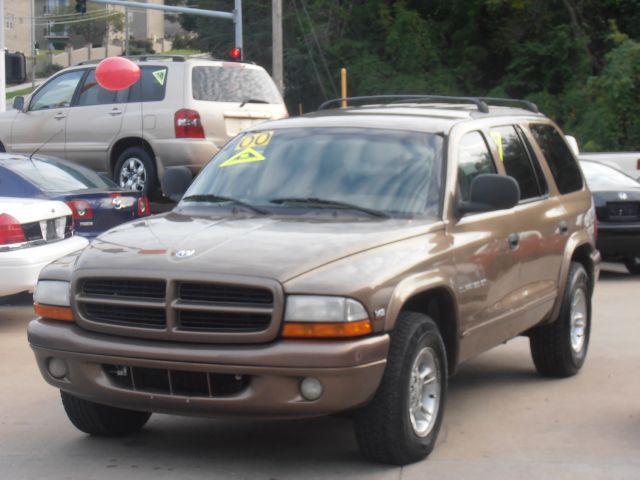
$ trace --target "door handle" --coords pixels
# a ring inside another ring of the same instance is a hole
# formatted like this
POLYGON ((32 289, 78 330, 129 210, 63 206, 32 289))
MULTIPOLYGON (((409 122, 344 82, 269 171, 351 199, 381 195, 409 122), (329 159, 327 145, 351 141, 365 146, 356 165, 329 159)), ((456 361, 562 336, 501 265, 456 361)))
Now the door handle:
POLYGON ((508 236, 508 242, 510 249, 514 250, 518 247, 519 243, 519 234, 517 233, 513 233, 508 236))
POLYGON ((558 226, 558 230, 561 235, 565 235, 568 234, 569 229, 568 222, 564 220, 563 220, 559 222, 558 226))
POLYGON ((66 115, 64 113, 60 112, 61 113, 57 113, 53 118, 57 120, 60 120, 66 118, 66 115))
POLYGON ((113 108, 109 113, 109 115, 113 116, 120 115, 123 113, 122 110, 121 110, 117 108, 113 108))

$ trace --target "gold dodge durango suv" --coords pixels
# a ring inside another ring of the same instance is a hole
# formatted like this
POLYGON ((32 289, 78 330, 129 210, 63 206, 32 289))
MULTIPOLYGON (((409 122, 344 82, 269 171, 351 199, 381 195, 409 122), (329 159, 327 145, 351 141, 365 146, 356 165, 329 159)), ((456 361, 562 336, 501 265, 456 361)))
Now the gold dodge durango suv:
POLYGON ((238 135, 220 151, 193 182, 186 168, 169 169, 163 180, 164 192, 180 200, 173 211, 113 228, 79 254, 58 261, 42 271, 34 298, 37 318, 29 324, 28 337, 44 379, 61 391, 63 405, 73 425, 91 435, 124 435, 142 428, 152 412, 186 415, 232 414, 245 416, 304 417, 350 411, 362 454, 370 460, 401 465, 422 459, 432 451, 443 420, 448 378, 464 361, 521 334, 529 337, 535 367, 543 376, 566 377, 576 374, 585 362, 590 335, 592 294, 601 259, 594 245, 595 219, 592 199, 576 161, 558 127, 528 102, 466 97, 396 96, 349 98, 350 108, 336 108, 340 101, 331 101, 314 114, 262 124, 238 135))
POLYGON ((245 128, 266 120, 287 117, 287 110, 274 82, 263 68, 252 64, 211 60, 197 57, 150 55, 130 58, 141 68, 141 79, 131 87, 121 91, 106 91, 96 81, 95 64, 74 66, 57 73, 37 89, 26 100, 21 97, 14 101, 14 110, 0 114, 0 150, 30 154, 37 149, 42 154, 71 160, 100 172, 107 172, 121 187, 149 194, 155 190, 166 167, 187 166, 195 173, 231 138, 245 128))

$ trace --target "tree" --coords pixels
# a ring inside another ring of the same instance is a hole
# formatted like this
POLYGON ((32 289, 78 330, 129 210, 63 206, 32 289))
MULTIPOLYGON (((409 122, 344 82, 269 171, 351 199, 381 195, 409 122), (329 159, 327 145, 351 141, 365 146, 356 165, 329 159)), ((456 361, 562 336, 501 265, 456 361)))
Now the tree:
POLYGON ((77 15, 73 6, 58 9, 53 16, 54 20, 51 30, 58 34, 68 32, 82 37, 86 43, 90 43, 95 46, 101 46, 110 32, 122 32, 124 23, 124 14, 113 10, 108 10, 102 6, 94 5, 88 5, 87 13, 80 16, 77 15))

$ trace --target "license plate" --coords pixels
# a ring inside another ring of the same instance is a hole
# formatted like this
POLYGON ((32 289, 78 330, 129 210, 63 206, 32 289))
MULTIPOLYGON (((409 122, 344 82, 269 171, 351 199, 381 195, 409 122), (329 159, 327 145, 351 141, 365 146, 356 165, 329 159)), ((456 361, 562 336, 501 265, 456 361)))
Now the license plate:
POLYGON ((66 219, 65 217, 61 217, 55 219, 43 220, 39 222, 43 239, 48 242, 51 241, 59 240, 64 238, 66 219))
POLYGON ((615 203, 607 203, 610 218, 611 217, 636 217, 638 214, 638 204, 630 202, 619 202, 615 203))

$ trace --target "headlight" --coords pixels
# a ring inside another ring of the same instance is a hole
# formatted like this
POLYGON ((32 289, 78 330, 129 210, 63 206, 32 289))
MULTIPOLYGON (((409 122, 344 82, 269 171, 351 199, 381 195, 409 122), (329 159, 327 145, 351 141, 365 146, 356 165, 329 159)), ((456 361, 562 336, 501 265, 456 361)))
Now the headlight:
POLYGON ((371 333, 372 327, 369 316, 363 305, 357 301, 349 298, 326 296, 291 295, 287 299, 285 312, 283 337, 308 338, 321 338, 361 336, 371 333))
POLYGON ((43 280, 37 283, 34 293, 34 309, 36 314, 44 318, 66 321, 73 321, 73 313, 70 307, 70 283, 65 281, 43 280))
POLYGON ((37 283, 34 293, 34 302, 40 304, 70 307, 70 283, 65 281, 42 280, 37 283))

